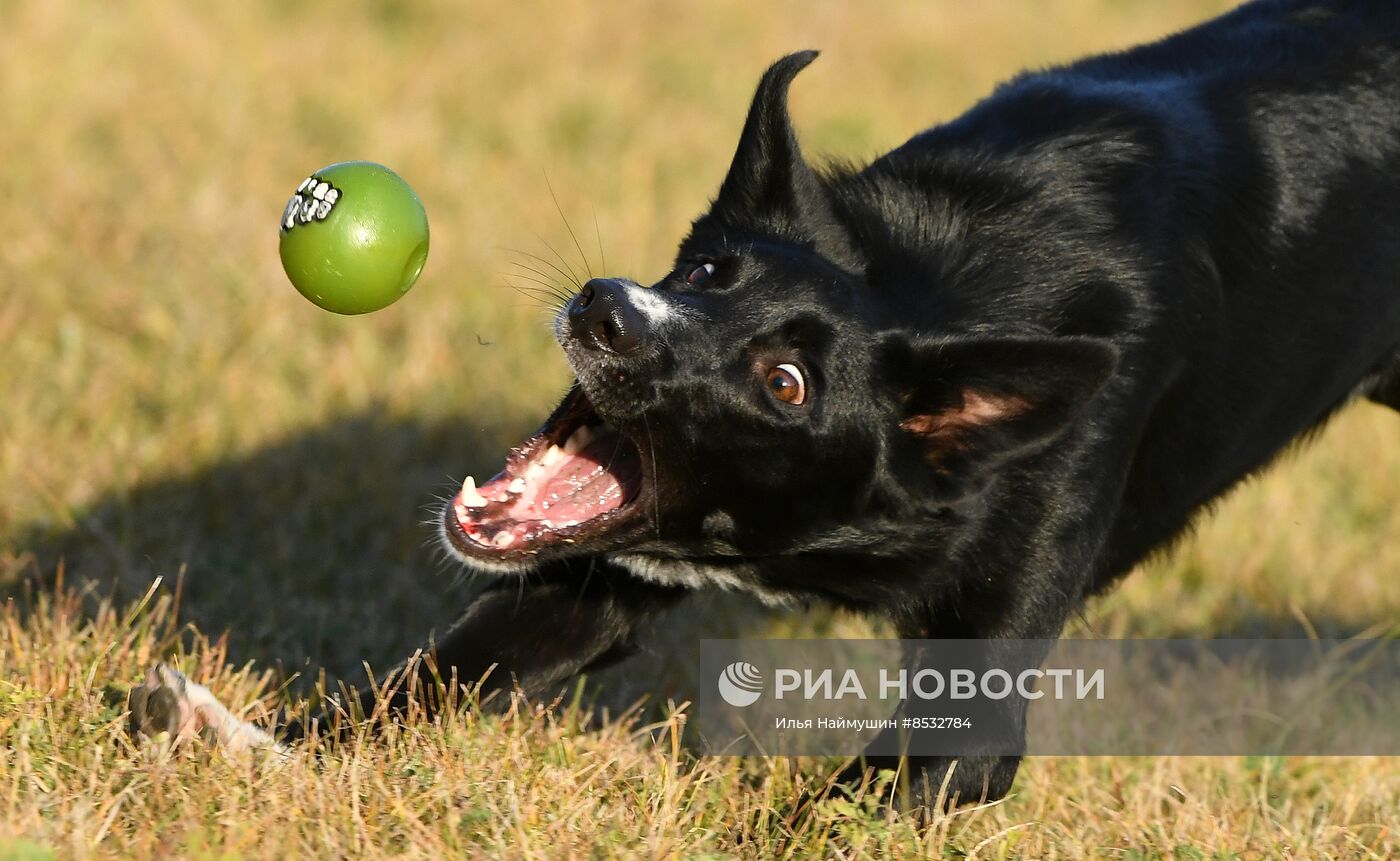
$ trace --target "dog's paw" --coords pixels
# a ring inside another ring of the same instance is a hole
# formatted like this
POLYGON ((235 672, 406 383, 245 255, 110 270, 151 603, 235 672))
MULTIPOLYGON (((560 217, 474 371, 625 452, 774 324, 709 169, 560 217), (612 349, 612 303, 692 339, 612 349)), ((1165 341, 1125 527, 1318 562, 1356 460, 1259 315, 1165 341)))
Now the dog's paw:
POLYGON ((926 813, 947 812, 957 807, 999 801, 1010 792, 1020 761, 1019 757, 1004 756, 936 757, 902 759, 890 756, 872 756, 852 762, 832 779, 831 794, 849 796, 858 790, 871 787, 877 780, 878 773, 882 770, 896 780, 896 791, 889 796, 902 808, 926 813))
POLYGON ((201 737, 208 743, 235 752, 256 748, 280 749, 272 737, 262 729, 233 715, 203 686, 190 681, 185 675, 167 664, 162 663, 150 668, 142 683, 131 690, 128 696, 129 721, 132 736, 139 741, 144 737, 155 738, 163 735, 171 744, 178 744, 194 737, 201 737))
MULTIPOLYGON (((134 738, 156 737, 166 733, 173 741, 197 734, 207 723, 199 713, 200 704, 192 694, 191 684, 186 676, 167 664, 162 663, 150 668, 142 683, 131 690, 128 697, 131 732, 134 738)), ((193 686, 207 695, 208 700, 217 705, 217 701, 202 686, 193 686)))

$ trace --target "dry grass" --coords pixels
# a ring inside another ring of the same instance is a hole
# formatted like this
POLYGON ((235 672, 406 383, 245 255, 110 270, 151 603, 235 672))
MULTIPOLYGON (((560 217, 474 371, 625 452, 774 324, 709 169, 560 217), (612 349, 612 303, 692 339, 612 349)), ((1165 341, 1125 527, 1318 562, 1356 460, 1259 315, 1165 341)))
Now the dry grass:
POLYGON ((583 732, 584 715, 574 709, 524 709, 499 719, 464 713, 358 738, 319 757, 303 747, 289 760, 227 759, 196 748, 133 747, 106 681, 135 679, 157 658, 168 655, 230 702, 273 703, 271 673, 229 665, 226 647, 175 627, 170 599, 164 597, 120 615, 107 605, 90 617, 74 592, 59 592, 22 614, 10 606, 0 617, 0 736, 6 749, 0 773, 5 809, 0 835, 25 835, 29 841, 0 842, 0 854, 43 845, 66 855, 234 857, 408 857, 957 858, 1388 858, 1398 849, 1393 817, 1400 800, 1400 774, 1384 759, 1061 758, 1036 760, 1023 774, 1014 798, 1005 804, 960 811, 920 827, 879 807, 877 798, 804 804, 803 795, 833 764, 804 760, 694 759, 680 747, 675 717, 647 726, 623 719, 583 732))
MULTIPOLYGON (((449 476, 488 471, 501 448, 530 427, 566 380, 537 306, 501 285, 515 249, 551 256, 537 235, 569 248, 545 172, 597 268, 593 219, 610 269, 646 279, 666 266, 675 240, 721 179, 753 83, 765 62, 791 48, 827 49, 794 90, 794 111, 809 152, 860 158, 956 112, 1014 70, 1153 37, 1224 8, 1219 0, 852 4, 721 0, 701 6, 426 3, 95 4, 52 0, 6 5, 0 36, 0 237, 0 589, 36 596, 7 606, 0 627, 0 857, 47 845, 62 855, 364 855, 866 857, 1388 857, 1396 853, 1400 769, 1395 760, 1041 759, 1028 763, 1007 803, 941 820, 928 828, 833 802, 811 810, 793 800, 827 763, 697 760, 674 746, 672 733, 619 722, 582 734, 578 715, 459 718, 272 770, 200 754, 132 749, 101 691, 168 653, 232 704, 275 699, 270 666, 353 675, 363 657, 383 665, 448 619, 464 588, 435 573, 416 511, 449 476), (311 168, 348 157, 391 164, 420 190, 433 224, 433 251, 421 283, 399 306, 366 318, 334 318, 303 302, 281 277, 273 227, 290 188, 311 168), (129 615, 53 587, 60 557, 71 574, 130 607, 157 575, 183 582, 182 618, 228 639, 216 647, 174 624, 164 597, 129 615)), ((1349 634, 1400 613, 1400 452, 1396 415, 1366 405, 1344 413, 1313 447, 1234 495, 1173 558, 1153 564, 1091 609, 1079 628, 1115 636, 1299 631, 1299 618, 1326 633, 1349 634)), ((747 633, 807 624, 753 617, 747 633)))

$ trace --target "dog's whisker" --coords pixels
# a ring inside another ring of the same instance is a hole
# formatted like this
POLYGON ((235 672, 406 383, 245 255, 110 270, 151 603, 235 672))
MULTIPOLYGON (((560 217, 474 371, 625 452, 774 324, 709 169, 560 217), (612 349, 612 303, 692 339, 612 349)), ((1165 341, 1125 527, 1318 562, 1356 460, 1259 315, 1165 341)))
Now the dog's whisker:
POLYGON ((546 172, 545 181, 555 207, 580 257, 585 275, 592 277, 592 267, 559 201, 546 172))
POLYGON ((561 293, 557 285, 550 281, 529 274, 518 272, 502 272, 497 275, 511 284, 510 279, 521 279, 535 284, 539 290, 560 299, 569 298, 561 293))
POLYGON ((516 274, 502 274, 501 278, 505 279, 506 286, 521 292, 528 291, 543 297, 547 297, 561 306, 567 301, 567 297, 562 296, 549 285, 527 276, 516 274), (529 287, 515 284, 509 281, 510 278, 521 278, 543 286, 529 287))
POLYGON ((592 214, 595 231, 595 237, 600 260, 600 271, 603 276, 607 276, 608 272, 599 223, 596 208, 590 202, 590 209, 592 214))
POLYGON ((565 282, 567 286, 572 286, 575 291, 582 285, 582 281, 578 279, 576 275, 566 271, 549 259, 539 255, 519 249, 507 248, 507 251, 535 261, 555 271, 565 282))
POLYGON ((563 305, 562 301, 555 295, 539 288, 533 288, 520 285, 506 283, 502 285, 531 300, 531 305, 525 307, 544 309, 551 317, 556 314, 563 305))
POLYGON ((588 278, 580 278, 578 274, 573 270, 572 266, 555 247, 536 231, 533 236, 560 262, 558 263, 562 266, 561 273, 567 272, 566 277, 575 284, 582 285, 588 278))
POLYGON ((531 272, 547 280, 558 283, 562 286, 568 286, 574 283, 558 272, 557 266, 552 269, 540 268, 538 261, 530 257, 523 257, 523 259, 512 259, 507 261, 508 264, 531 272))
POLYGON ((557 291, 565 298, 569 298, 574 291, 565 284, 560 283, 553 275, 534 267, 515 261, 510 261, 508 265, 516 267, 540 279, 540 283, 548 284, 551 288, 557 291))

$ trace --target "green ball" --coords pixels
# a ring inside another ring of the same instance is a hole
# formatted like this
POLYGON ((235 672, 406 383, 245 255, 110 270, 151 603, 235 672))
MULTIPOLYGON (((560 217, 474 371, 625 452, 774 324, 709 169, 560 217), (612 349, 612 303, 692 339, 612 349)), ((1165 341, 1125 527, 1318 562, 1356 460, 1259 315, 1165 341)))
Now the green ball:
POLYGON ((409 290, 423 269, 429 251, 429 230, 424 206, 410 186, 389 168, 370 162, 339 162, 316 171, 300 184, 288 202, 281 221, 279 251, 285 273, 300 293, 321 308, 346 315, 369 313, 387 307, 409 290))

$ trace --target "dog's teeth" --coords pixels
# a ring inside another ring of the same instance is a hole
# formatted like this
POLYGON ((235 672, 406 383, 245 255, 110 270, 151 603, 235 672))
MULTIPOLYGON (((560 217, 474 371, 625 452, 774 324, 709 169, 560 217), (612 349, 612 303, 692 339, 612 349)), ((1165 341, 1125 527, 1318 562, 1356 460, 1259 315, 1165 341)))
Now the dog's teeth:
POLYGON ((586 426, 580 426, 569 438, 566 442, 564 448, 564 453, 572 455, 576 454, 593 441, 593 434, 591 429, 586 426))
POLYGON ((506 531, 497 534, 492 541, 493 545, 498 548, 505 548, 510 546, 515 540, 515 535, 511 532, 506 531))
POLYGON ((540 462, 544 466, 551 466, 564 456, 565 452, 557 445, 551 445, 545 453, 540 462))
POLYGON ((513 494, 520 494, 524 492, 527 485, 524 478, 516 478, 510 482, 506 489, 513 494))
POLYGON ((464 481, 461 492, 460 497, 462 503, 469 507, 484 507, 489 503, 478 491, 473 477, 469 475, 464 481))
POLYGON ((469 519, 469 514, 467 508, 463 503, 459 501, 454 506, 454 512, 459 520, 465 520, 469 519))

